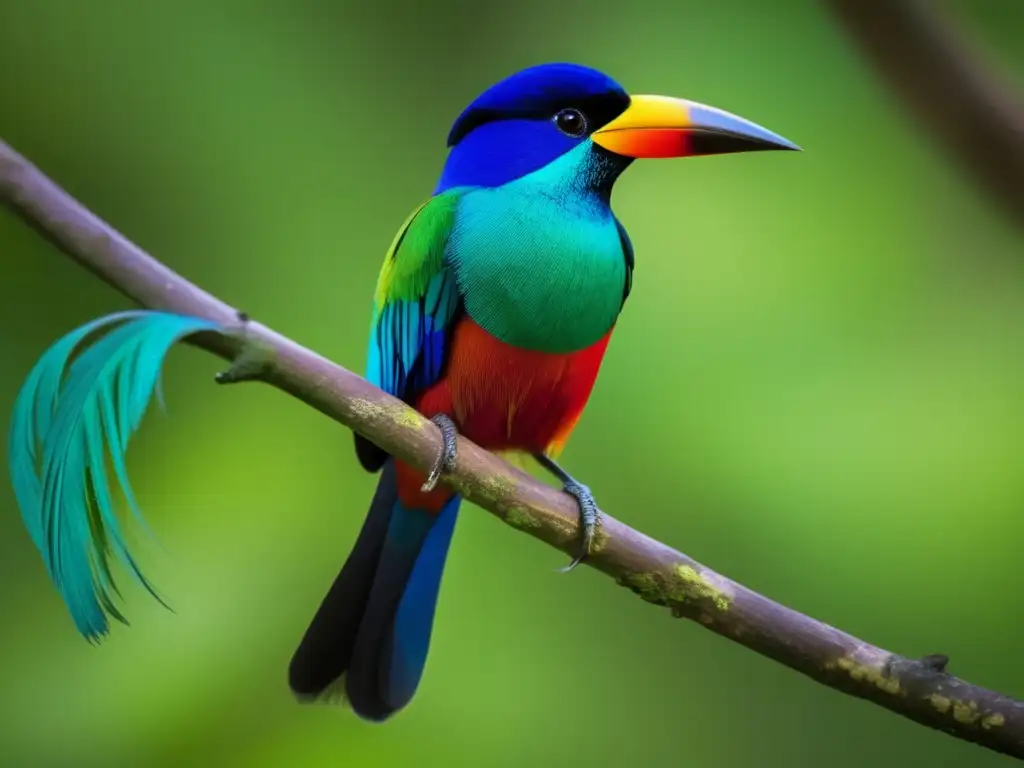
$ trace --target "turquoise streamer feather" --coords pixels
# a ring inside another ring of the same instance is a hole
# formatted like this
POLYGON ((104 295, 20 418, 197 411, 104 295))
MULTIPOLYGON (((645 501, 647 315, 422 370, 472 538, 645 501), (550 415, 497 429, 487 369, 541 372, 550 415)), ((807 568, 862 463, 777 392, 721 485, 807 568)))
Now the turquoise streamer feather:
POLYGON ((116 515, 108 475, 107 460, 132 513, 145 526, 127 475, 125 456, 130 436, 136 431, 154 394, 162 405, 159 378, 166 355, 178 340, 201 331, 224 332, 222 327, 207 320, 168 313, 140 310, 110 314, 86 324, 63 337, 47 350, 30 373, 15 402, 8 442, 9 465, 15 493, 25 524, 81 635, 96 643, 109 631, 108 615, 121 623, 129 624, 114 604, 113 595, 121 596, 111 572, 112 560, 120 561, 156 599, 165 604, 129 552, 116 515), (87 344, 86 339, 101 332, 105 334, 87 344))

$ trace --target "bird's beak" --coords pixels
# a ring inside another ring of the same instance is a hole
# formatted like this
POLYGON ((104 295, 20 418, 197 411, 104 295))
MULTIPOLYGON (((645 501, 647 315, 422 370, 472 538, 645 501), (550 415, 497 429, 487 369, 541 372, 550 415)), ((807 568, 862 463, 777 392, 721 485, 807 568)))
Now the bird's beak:
POLYGON ((632 158, 666 158, 765 150, 801 150, 796 144, 750 121, 719 109, 691 101, 669 97, 650 95, 634 95, 627 110, 591 135, 595 143, 612 152, 632 158))

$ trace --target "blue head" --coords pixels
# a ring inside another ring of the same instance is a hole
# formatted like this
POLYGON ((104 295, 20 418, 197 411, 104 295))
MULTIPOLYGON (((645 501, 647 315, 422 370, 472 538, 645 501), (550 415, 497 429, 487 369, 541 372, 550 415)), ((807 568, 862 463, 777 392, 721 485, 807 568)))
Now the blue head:
POLYGON ((455 186, 499 186, 537 170, 584 144, 588 148, 578 153, 578 172, 588 173, 607 189, 634 158, 671 157, 762 149, 798 149, 795 145, 763 128, 731 114, 693 102, 658 96, 630 96, 616 81, 596 70, 571 63, 553 63, 527 68, 503 80, 480 94, 455 121, 448 136, 449 154, 435 194, 455 186))

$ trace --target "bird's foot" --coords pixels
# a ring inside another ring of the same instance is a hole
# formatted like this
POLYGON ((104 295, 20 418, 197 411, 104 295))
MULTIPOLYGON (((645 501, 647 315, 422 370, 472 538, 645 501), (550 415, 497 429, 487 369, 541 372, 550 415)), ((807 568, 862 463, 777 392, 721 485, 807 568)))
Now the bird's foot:
POLYGON ((563 490, 577 500, 580 514, 580 524, 582 533, 580 551, 570 564, 559 569, 559 572, 567 573, 571 571, 588 557, 597 528, 600 522, 600 511, 592 494, 588 487, 574 480, 570 480, 563 485, 563 490))
POLYGON ((453 470, 457 460, 457 440, 458 434, 456 426, 452 419, 443 414, 437 414, 430 419, 442 432, 443 446, 421 490, 426 492, 431 491, 435 488, 442 474, 453 470))
POLYGON ((601 512, 589 488, 578 481, 566 471, 554 460, 544 454, 537 454, 536 459, 563 484, 563 491, 576 499, 579 510, 579 519, 581 530, 581 544, 579 553, 570 564, 557 570, 564 573, 570 572, 588 557, 598 528, 600 524, 601 512))
POLYGON ((238 310, 237 319, 239 325, 236 335, 240 342, 240 350, 227 370, 217 373, 214 378, 215 382, 219 384, 232 384, 257 379, 264 372, 267 362, 266 356, 261 348, 250 339, 248 327, 251 321, 247 313, 238 310))

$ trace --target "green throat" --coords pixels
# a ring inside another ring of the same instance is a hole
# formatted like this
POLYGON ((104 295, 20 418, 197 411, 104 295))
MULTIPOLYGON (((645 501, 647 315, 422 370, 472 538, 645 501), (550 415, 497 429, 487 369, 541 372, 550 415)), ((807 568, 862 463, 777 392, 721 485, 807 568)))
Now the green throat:
POLYGON ((626 259, 618 225, 608 205, 607 184, 591 166, 598 162, 587 145, 583 145, 543 168, 500 187, 474 189, 459 200, 448 252, 470 318, 498 339, 518 347, 553 353, 567 353, 583 349, 600 340, 613 327, 622 306, 627 278, 626 259))

